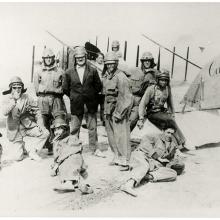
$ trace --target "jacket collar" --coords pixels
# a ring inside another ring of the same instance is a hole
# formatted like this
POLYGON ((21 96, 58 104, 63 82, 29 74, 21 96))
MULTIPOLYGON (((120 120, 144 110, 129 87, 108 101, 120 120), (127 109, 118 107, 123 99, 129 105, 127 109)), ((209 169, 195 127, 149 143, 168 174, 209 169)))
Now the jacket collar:
POLYGON ((56 63, 52 64, 54 65, 48 67, 48 66, 43 65, 43 69, 42 67, 43 71, 51 71, 57 68, 56 63))
POLYGON ((106 72, 106 75, 109 80, 111 80, 116 74, 120 72, 119 68, 118 70, 117 68, 116 70, 113 74, 109 74, 107 70, 106 72))

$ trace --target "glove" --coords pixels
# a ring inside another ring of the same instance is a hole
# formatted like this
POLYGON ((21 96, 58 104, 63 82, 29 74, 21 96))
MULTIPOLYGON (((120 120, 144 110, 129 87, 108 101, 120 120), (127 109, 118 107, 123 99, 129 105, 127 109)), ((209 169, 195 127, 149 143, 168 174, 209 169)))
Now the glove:
POLYGON ((115 124, 116 123, 117 123, 121 121, 122 120, 116 117, 114 117, 115 124))
POLYGON ((21 94, 20 94, 16 91, 15 90, 12 94, 12 97, 16 100, 18 100, 20 98, 21 94))
POLYGON ((144 124, 144 120, 143 119, 139 119, 137 123, 138 128, 141 129, 143 128, 144 124))

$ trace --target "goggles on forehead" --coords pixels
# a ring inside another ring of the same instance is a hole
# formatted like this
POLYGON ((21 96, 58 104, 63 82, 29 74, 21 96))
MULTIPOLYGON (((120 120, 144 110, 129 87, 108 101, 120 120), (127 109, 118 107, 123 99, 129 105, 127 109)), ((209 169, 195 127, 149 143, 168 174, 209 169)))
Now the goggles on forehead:
POLYGON ((77 56, 74 58, 79 59, 84 59, 85 58, 84 54, 83 56, 78 56, 77 58, 77 56))
POLYGON ((22 86, 12 86, 12 89, 22 89, 22 86))

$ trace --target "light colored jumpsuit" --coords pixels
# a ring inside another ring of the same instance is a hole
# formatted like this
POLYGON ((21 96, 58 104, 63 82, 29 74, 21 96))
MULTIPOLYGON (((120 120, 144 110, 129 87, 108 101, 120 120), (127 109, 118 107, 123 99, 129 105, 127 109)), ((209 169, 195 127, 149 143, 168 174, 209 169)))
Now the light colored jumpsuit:
POLYGON ((156 136, 147 136, 149 135, 144 136, 140 144, 135 151, 132 152, 131 161, 131 165, 133 168, 129 175, 129 179, 135 180, 137 186, 141 181, 145 177, 147 173, 151 174, 153 177, 153 182, 166 181, 174 181, 178 175, 182 173, 185 167, 184 163, 180 159, 176 154, 177 146, 176 142, 172 139, 171 141, 166 141, 164 134, 160 134, 156 136), (165 158, 170 161, 167 163, 161 163, 157 158, 165 158))
POLYGON ((120 165, 127 165, 130 160, 131 151, 130 140, 130 131, 129 116, 130 112, 133 102, 133 98, 130 87, 128 78, 126 76, 122 71, 118 70, 112 75, 110 75, 106 72, 103 82, 105 97, 104 110, 106 130, 107 131, 108 139, 110 147, 114 154, 114 161, 118 161, 120 158, 120 165), (115 121, 115 117, 120 120, 117 122, 115 121))
POLYGON ((43 147, 49 136, 49 131, 44 127, 42 117, 36 101, 32 98, 26 94, 22 94, 20 99, 18 99, 16 103, 11 94, 9 94, 4 101, 2 106, 3 114, 7 117, 7 121, 6 125, 7 129, 7 136, 10 142, 12 143, 13 151, 12 159, 18 161, 23 159, 24 155, 24 146, 28 153, 30 153, 33 151, 40 151, 43 147))

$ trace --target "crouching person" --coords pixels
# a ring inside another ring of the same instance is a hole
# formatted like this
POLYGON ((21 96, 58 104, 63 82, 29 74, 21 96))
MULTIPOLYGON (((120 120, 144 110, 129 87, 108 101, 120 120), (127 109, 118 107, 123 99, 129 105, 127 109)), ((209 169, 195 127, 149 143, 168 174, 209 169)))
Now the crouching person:
POLYGON ((165 125, 163 131, 163 133, 156 136, 144 136, 140 144, 137 148, 132 154, 132 169, 126 182, 121 186, 121 190, 133 196, 137 196, 137 193, 132 189, 135 187, 143 180, 154 182, 165 182, 172 181, 176 180, 177 176, 181 174, 184 170, 185 166, 181 159, 179 155, 180 152, 174 139, 173 134, 175 132, 175 128, 171 125, 165 125))
POLYGON ((43 122, 40 111, 37 104, 34 99, 29 96, 25 94, 26 90, 22 81, 19 77, 16 76, 11 79, 9 86, 9 90, 3 92, 3 95, 7 95, 7 96, 2 105, 3 113, 7 117, 7 121, 6 125, 7 129, 7 136, 9 140, 12 144, 12 151, 11 159, 16 161, 20 161, 24 159, 24 154, 25 150, 26 150, 30 158, 37 161, 41 160, 41 158, 38 154, 43 147, 45 143, 49 136, 48 130, 44 127, 43 122))
POLYGON ((53 190, 58 191, 73 191, 77 188, 84 194, 94 193, 93 192, 92 188, 87 184, 84 181, 88 176, 86 168, 87 168, 84 162, 82 155, 82 146, 77 136, 71 135, 70 136, 69 127, 64 119, 57 117, 54 121, 51 128, 54 133, 53 147, 54 151, 54 163, 52 166, 51 176, 58 176, 60 180, 60 185, 53 190))

